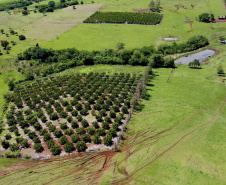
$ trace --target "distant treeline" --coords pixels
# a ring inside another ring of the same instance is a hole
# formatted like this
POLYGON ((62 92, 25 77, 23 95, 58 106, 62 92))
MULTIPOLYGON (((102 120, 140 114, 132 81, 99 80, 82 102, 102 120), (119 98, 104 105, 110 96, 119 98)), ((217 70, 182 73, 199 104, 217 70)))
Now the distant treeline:
POLYGON ((126 12, 95 12, 95 13, 85 20, 84 23, 113 23, 122 24, 126 23, 131 24, 135 24, 154 25, 159 24, 161 21, 163 16, 162 14, 154 13, 144 13, 126 12))
MULTIPOLYGON (((31 0, 20 0, 16 1, 12 1, 5 3, 1 3, 0 6, 0 11, 11 10, 15 9, 16 8, 23 8, 32 4, 33 4, 33 1, 31 0)), ((37 2, 39 2, 38 0, 37 2)))
MULTIPOLYGON (((74 48, 70 48, 61 50, 45 49, 38 46, 29 48, 22 53, 18 54, 18 60, 33 60, 37 61, 41 64, 48 64, 40 70, 35 71, 35 76, 44 76, 55 73, 63 71, 72 67, 83 65, 105 64, 116 65, 116 64, 121 65, 139 65, 144 66, 148 65, 152 58, 153 63, 153 67, 174 67, 174 59, 166 59, 162 58, 167 54, 179 53, 191 51, 208 45, 208 39, 202 36, 196 36, 191 38, 187 42, 180 44, 175 44, 177 43, 160 45, 157 49, 152 46, 145 47, 141 48, 137 48, 130 50, 123 49, 119 50, 108 49, 101 51, 88 51, 84 50, 80 51, 74 48)), ((19 70, 21 72, 24 70, 20 67, 19 70)))

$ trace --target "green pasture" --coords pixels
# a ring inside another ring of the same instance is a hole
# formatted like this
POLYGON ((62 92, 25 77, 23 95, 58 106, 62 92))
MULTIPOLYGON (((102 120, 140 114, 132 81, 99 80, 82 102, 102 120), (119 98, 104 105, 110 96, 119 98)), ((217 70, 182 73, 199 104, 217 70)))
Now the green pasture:
MULTIPOLYGON (((163 38, 171 36, 178 37, 179 41, 185 41, 192 36, 201 34, 207 36, 213 45, 221 34, 225 35, 226 25, 225 23, 216 23, 212 24, 214 29, 211 29, 211 24, 201 23, 196 20, 196 19, 200 13, 207 12, 211 12, 215 14, 215 17, 225 14, 225 11, 221 0, 214 1, 210 1, 209 5, 206 0, 196 1, 188 1, 181 3, 181 1, 170 1, 162 0, 161 4, 163 8, 161 13, 163 13, 164 17, 161 24, 153 26, 120 24, 81 24, 75 28, 53 40, 46 44, 46 47, 50 48, 61 49, 67 47, 75 47, 79 49, 95 50, 99 50, 107 48, 112 48, 113 50, 118 42, 124 42, 127 49, 152 45, 158 45, 162 43, 166 43, 171 41, 164 41, 163 38), (174 6, 177 4, 183 4, 187 9, 180 8, 177 12, 174 6), (185 17, 189 18, 193 21, 192 32, 189 24, 187 23, 185 17), (191 8, 191 4, 195 4, 194 10, 191 8)), ((149 1, 130 1, 123 0, 119 1, 109 1, 105 3, 99 11, 132 11, 136 7, 140 9, 148 8, 149 1)))
MULTIPOLYGON (((179 66, 173 73, 170 83, 166 83, 171 73, 171 69, 160 69, 154 70, 155 77, 149 82, 148 87, 149 100, 143 100, 140 104, 140 110, 135 113, 128 127, 128 141, 122 149, 123 152, 113 157, 112 162, 117 161, 117 172, 113 172, 114 165, 103 174, 100 184, 107 184, 120 182, 124 184, 163 184, 225 184, 224 174, 226 169, 222 157, 225 152, 224 146, 225 138, 224 134, 225 130, 226 110, 225 106, 226 100, 226 90, 224 85, 221 81, 221 78, 216 75, 216 63, 209 62, 209 64, 203 65, 201 70, 188 69, 188 66, 179 66), (126 169, 127 173, 133 176, 124 181, 118 181, 127 177, 123 170, 126 169), (124 158, 131 153, 127 160, 124 158), (121 160, 121 156, 125 155, 121 160)), ((213 60, 219 58, 223 59, 218 54, 213 60)))

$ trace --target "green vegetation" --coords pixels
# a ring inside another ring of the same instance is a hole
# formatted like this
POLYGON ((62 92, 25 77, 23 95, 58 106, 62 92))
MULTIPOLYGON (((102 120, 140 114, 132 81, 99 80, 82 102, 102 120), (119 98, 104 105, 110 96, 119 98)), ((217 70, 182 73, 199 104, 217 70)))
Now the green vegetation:
POLYGON ((98 11, 96 12, 84 21, 82 22, 87 23, 110 23, 124 24, 126 23, 131 24, 135 24, 154 25, 158 24, 161 22, 162 16, 161 14, 153 13, 141 13, 123 12, 98 12, 98 11))

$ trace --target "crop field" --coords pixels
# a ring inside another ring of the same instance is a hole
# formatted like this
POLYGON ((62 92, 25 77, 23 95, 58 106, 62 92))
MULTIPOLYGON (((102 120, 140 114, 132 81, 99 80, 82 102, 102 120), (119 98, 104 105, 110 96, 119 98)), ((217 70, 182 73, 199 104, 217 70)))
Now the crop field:
MULTIPOLYGON (((91 24, 82 22, 96 11, 101 13, 114 12, 150 13, 149 6, 150 0, 93 0, 83 0, 84 5, 76 5, 76 11, 71 7, 56 10, 52 13, 32 13, 26 16, 19 14, 13 15, 12 11, 6 12, 0 12, 0 29, 4 29, 5 33, 0 33, 0 40, 8 40, 11 48, 8 55, 2 46, 0 60, 0 125, 4 128, 0 136, 0 184, 129 184, 191 185, 209 184, 226 185, 225 175, 226 169, 225 163, 226 83, 225 71, 226 67, 226 45, 219 42, 220 36, 226 36, 226 22, 208 23, 198 22, 200 13, 212 13, 216 17, 225 15, 226 7, 223 0, 199 0, 176 1, 162 0, 159 13, 163 15, 161 23, 157 25, 113 24, 91 24), (134 97, 142 90, 138 90, 142 75, 146 76, 147 67, 124 65, 84 65, 84 58, 77 58, 67 50, 62 49, 74 47, 83 53, 96 54, 103 53, 109 49, 114 49, 117 57, 124 51, 132 52, 134 57, 143 46, 153 46, 157 49, 148 58, 151 64, 159 53, 157 48, 161 44, 179 44, 184 43, 190 38, 198 35, 205 36, 209 40, 209 45, 191 52, 171 54, 163 53, 164 60, 170 57, 177 59, 181 56, 187 56, 207 49, 214 50, 215 54, 202 62, 199 70, 179 63, 173 68, 162 67, 153 68, 146 86, 146 90, 134 108, 134 97), (61 71, 56 71, 50 75, 36 75, 34 80, 15 84, 14 91, 9 91, 8 82, 15 77, 15 82, 26 78, 36 70, 42 70, 56 62, 63 65, 78 61, 80 65, 61 71), (49 60, 42 60, 38 57, 31 57, 29 61, 24 60, 16 61, 17 54, 30 47, 34 47, 38 43, 41 48, 50 48, 54 49, 54 54, 48 54, 49 60), (2 114, 6 104, 3 95, 9 100, 8 109, 2 114), (67 60, 60 56, 63 52, 69 52, 67 60), (22 158, 16 159, 10 158, 12 153, 17 157, 21 152, 22 158), (11 35, 8 28, 13 28, 18 34, 11 35), (119 50, 118 43, 125 43, 125 48, 119 50), (28 39, 22 41, 17 37, 22 34, 28 39), (20 66, 25 70, 21 73, 17 72, 20 66), (218 73, 221 65, 225 73, 218 73), (7 143, 12 145, 5 150, 7 143), (11 41, 15 41, 17 45, 13 45, 11 41)), ((38 4, 47 4, 49 1, 43 1, 38 4)), ((34 8, 36 3, 27 8, 34 8)), ((10 0, 0 0, 5 2, 10 0)))
MULTIPOLYGON (((125 75, 122 73, 119 75, 115 74, 111 76, 108 75, 95 73, 83 74, 81 77, 79 73, 75 75, 57 77, 44 80, 40 80, 31 84, 21 85, 14 89, 14 94, 8 95, 8 100, 13 103, 10 107, 10 109, 6 116, 7 118, 7 125, 8 134, 5 130, 5 138, 3 146, 7 150, 9 146, 9 141, 14 138, 22 148, 29 148, 29 145, 34 147, 45 140, 47 146, 35 152, 41 153, 46 148, 51 149, 54 143, 65 145, 68 140, 76 144, 80 139, 86 143, 103 144, 96 147, 99 148, 112 145, 112 137, 119 137, 118 131, 122 130, 122 125, 125 119, 125 115, 129 113, 130 103, 137 86, 140 76, 134 76, 130 77, 130 73, 125 75), (29 142, 24 139, 29 137, 29 142), (25 147, 24 142, 28 143, 25 147)), ((92 144, 88 144, 87 147, 96 148, 92 144)), ((117 144, 115 139, 114 145, 117 144)), ((73 150, 67 153, 74 152, 73 150)))

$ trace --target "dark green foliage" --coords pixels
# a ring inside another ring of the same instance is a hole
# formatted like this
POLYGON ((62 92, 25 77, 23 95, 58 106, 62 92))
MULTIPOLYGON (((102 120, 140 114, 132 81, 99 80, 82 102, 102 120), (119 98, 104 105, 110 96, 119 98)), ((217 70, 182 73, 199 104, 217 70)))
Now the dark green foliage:
POLYGON ((62 118, 66 118, 68 115, 65 111, 61 111, 60 114, 61 119, 62 118))
POLYGON ((91 141, 91 139, 89 134, 85 134, 82 136, 82 140, 87 143, 90 143, 91 141))
POLYGON ((128 112, 128 107, 127 106, 123 106, 121 110, 123 113, 127 114, 128 112))
POLYGON ((71 139, 73 143, 78 143, 76 142, 80 141, 79 135, 77 134, 73 134, 71 137, 71 139))
POLYGON ((19 40, 25 40, 27 38, 23 35, 19 35, 19 40))
POLYGON ((32 138, 36 137, 36 133, 33 131, 29 131, 28 133, 28 137, 31 139, 34 139, 32 138))
POLYGON ((104 145, 108 146, 112 145, 112 136, 110 135, 106 135, 108 136, 104 137, 103 141, 104 145))
POLYGON ((105 129, 101 128, 100 128, 96 130, 96 133, 100 136, 105 136, 106 132, 105 134, 105 129))
POLYGON ((89 126, 89 124, 87 120, 82 120, 82 126, 85 128, 89 126))
POLYGON ((61 145, 63 145, 67 143, 68 141, 65 135, 61 136, 58 140, 61 145))
POLYGON ((21 147, 25 148, 29 148, 30 146, 27 139, 23 139, 25 140, 21 141, 20 146, 21 144, 21 147))
POLYGON ((46 144, 49 149, 53 146, 55 145, 55 143, 53 139, 49 139, 51 140, 47 140, 46 143, 46 144))
POLYGON ((10 140, 12 138, 11 134, 7 133, 5 136, 6 141, 7 140, 10 140))
POLYGON ((69 142, 67 142, 64 146, 64 148, 65 152, 70 153, 74 151, 75 149, 73 143, 69 142))
POLYGON ((34 143, 41 143, 40 139, 36 136, 37 137, 35 137, 32 139, 34 143))
POLYGON ((105 122, 102 122, 102 128, 106 129, 107 131, 110 127, 109 126, 109 123, 105 122))
POLYGON ((64 133, 69 136, 70 136, 74 133, 73 129, 67 129, 63 131, 65 132, 64 133))
POLYGON ((61 130, 57 129, 56 129, 53 134, 54 134, 55 137, 60 138, 63 134, 61 130))
POLYGON ((74 115, 76 117, 78 114, 79 113, 75 110, 74 109, 71 113, 73 117, 74 115))
POLYGON ((82 152, 86 150, 87 148, 86 144, 84 144, 86 143, 82 141, 78 141, 76 145, 76 148, 78 152, 82 152))
POLYGON ((39 122, 36 122, 34 125, 35 130, 38 131, 41 129, 42 129, 42 127, 39 122))
POLYGON ((95 121, 91 124, 95 127, 93 128, 97 128, 95 129, 99 128, 98 122, 96 121, 95 121))
POLYGON ((51 135, 49 133, 45 133, 43 139, 45 141, 47 141, 51 139, 51 135))
POLYGON ((64 123, 60 123, 60 128, 63 130, 68 128, 67 123, 65 121, 64 123))
POLYGON ((52 132, 54 132, 56 130, 56 126, 54 125, 50 125, 49 127, 49 131, 52 132))
POLYGON ((60 155, 61 151, 61 149, 59 145, 54 145, 52 146, 51 146, 50 150, 52 154, 52 155, 57 156, 55 155, 60 155))
POLYGON ((10 151, 14 152, 18 150, 19 150, 19 145, 14 143, 15 144, 11 144, 9 148, 10 150, 10 151))
POLYGON ((84 133, 85 135, 85 131, 84 128, 80 127, 76 129, 77 134, 83 135, 84 133))
POLYGON ((81 115, 78 115, 77 118, 78 121, 82 121, 83 119, 81 115))
POLYGON ((59 118, 57 114, 58 113, 53 113, 51 114, 50 115, 50 119, 53 120, 53 121, 58 119, 59 118))
POLYGON ((8 10, 12 10, 16 8, 21 8, 26 7, 32 4, 33 4, 33 2, 28 0, 27 1, 21 0, 17 0, 19 1, 10 1, 6 3, 1 3, 0 6, 0 11, 8 10))
POLYGON ((112 108, 112 110, 116 111, 114 112, 119 112, 119 106, 115 105, 113 105, 112 108))
POLYGON ((86 116, 88 114, 88 110, 86 109, 82 109, 80 112, 81 115, 86 116))
POLYGON ((119 123, 116 122, 112 124, 112 128, 116 130, 118 130, 119 126, 119 123))
POLYGON ((152 25, 159 24, 162 18, 162 16, 161 14, 153 13, 143 13, 125 12, 98 12, 98 11, 96 12, 84 21, 82 22, 87 23, 113 23, 122 24, 126 23, 131 24, 139 24, 152 25))
POLYGON ((75 106, 78 111, 82 110, 82 104, 79 103, 75 106))
POLYGON ((109 115, 111 118, 115 118, 116 116, 116 114, 114 110, 111 110, 109 114, 109 115))
POLYGON ((87 133, 91 135, 94 135, 95 133, 95 129, 93 127, 89 127, 87 130, 87 133))
POLYGON ((101 144, 101 140, 99 135, 97 134, 96 133, 93 137, 92 142, 93 140, 94 144, 101 144))
POLYGON ((5 140, 3 140, 1 144, 3 145, 1 146, 5 149, 8 149, 9 147, 9 142, 5 140))
POLYGON ((44 149, 40 143, 36 143, 35 145, 34 143, 34 149, 37 153, 41 153, 44 149))
POLYGON ((108 130, 107 134, 113 136, 111 137, 116 137, 117 136, 117 132, 116 129, 111 129, 109 130, 108 130))
POLYGON ((75 121, 72 121, 71 126, 74 130, 75 129, 79 127, 79 126, 77 122, 78 121, 73 120, 75 121))
POLYGON ((208 23, 214 20, 214 15, 212 14, 207 13, 203 13, 199 15, 199 21, 202 22, 208 23))

